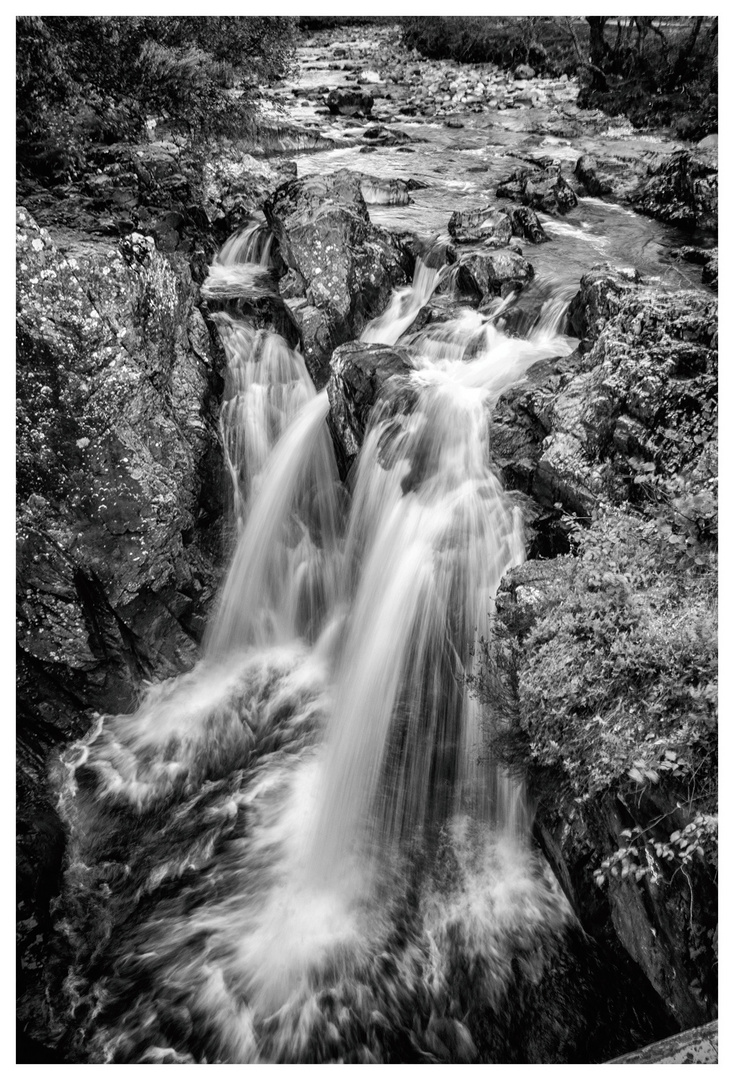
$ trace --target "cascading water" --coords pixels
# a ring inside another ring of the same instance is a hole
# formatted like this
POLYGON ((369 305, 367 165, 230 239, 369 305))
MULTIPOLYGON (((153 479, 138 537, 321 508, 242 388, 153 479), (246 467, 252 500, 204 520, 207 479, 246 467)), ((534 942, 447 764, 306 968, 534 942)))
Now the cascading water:
MULTIPOLYGON (((71 834, 64 903, 69 956, 64 1023, 83 1060, 118 1062, 365 1062, 533 1060, 522 1011, 548 999, 546 986, 570 919, 569 907, 528 843, 523 788, 490 760, 488 719, 465 688, 480 640, 488 635, 494 594, 504 573, 523 558, 522 522, 491 467, 490 405, 537 360, 570 352, 570 343, 542 322, 528 340, 510 339, 477 312, 409 339, 414 364, 407 411, 397 415, 387 396, 375 407, 355 473, 350 502, 340 487, 326 423, 328 398, 316 393, 300 357, 278 339, 220 315, 219 324, 230 367, 221 428, 241 532, 200 663, 193 671, 150 689, 134 715, 106 718, 89 738, 65 755, 60 803, 71 834)), ((395 342, 408 329, 439 278, 419 263, 416 279, 362 335, 365 342, 395 342)), ((243 256, 240 242, 225 248, 218 265, 243 256)))

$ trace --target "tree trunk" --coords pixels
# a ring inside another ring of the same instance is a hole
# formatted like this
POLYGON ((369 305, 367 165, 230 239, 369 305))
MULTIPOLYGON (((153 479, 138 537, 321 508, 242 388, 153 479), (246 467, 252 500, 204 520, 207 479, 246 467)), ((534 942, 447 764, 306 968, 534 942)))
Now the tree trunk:
POLYGON ((608 20, 609 16, 591 16, 585 18, 590 28, 590 57, 592 76, 592 89, 605 91, 609 88, 603 72, 607 49, 604 33, 605 25, 608 20))

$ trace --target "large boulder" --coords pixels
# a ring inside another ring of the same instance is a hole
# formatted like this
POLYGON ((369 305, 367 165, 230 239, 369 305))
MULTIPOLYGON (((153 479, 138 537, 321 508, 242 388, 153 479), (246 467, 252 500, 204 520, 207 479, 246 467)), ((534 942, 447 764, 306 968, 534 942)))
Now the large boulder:
POLYGON ((524 386, 512 390, 497 404, 495 422, 505 476, 549 510, 556 504, 587 518, 600 499, 639 502, 658 487, 695 474, 705 487, 716 471, 709 458, 716 428, 717 366, 717 305, 715 299, 687 290, 667 294, 634 282, 634 276, 602 266, 586 275, 570 310, 572 325, 589 350, 558 362, 524 386))
POLYGON ((277 240, 282 258, 290 269, 296 271, 305 285, 307 305, 322 311, 325 320, 321 337, 329 342, 321 353, 307 356, 312 376, 319 387, 328 379, 328 361, 330 353, 336 346, 357 337, 366 323, 384 310, 394 287, 406 283, 406 269, 412 261, 398 241, 371 224, 361 189, 360 177, 345 169, 327 177, 308 177, 282 185, 265 204, 266 217, 277 240))
POLYGON ((680 151, 671 155, 652 168, 650 176, 634 197, 633 204, 639 212, 663 221, 686 228, 696 228, 715 233, 718 227, 718 167, 715 155, 703 153, 694 155, 688 151, 680 151))
POLYGON ((353 463, 362 444, 372 409, 389 384, 394 393, 391 397, 393 410, 408 406, 413 396, 408 384, 410 375, 414 370, 414 363, 408 350, 402 347, 358 342, 349 342, 335 350, 331 363, 331 372, 327 387, 331 407, 330 422, 342 475, 346 474, 353 463))
POLYGON ((484 298, 498 296, 505 297, 511 293, 520 291, 534 276, 534 270, 531 264, 521 255, 509 248, 502 248, 497 250, 485 252, 474 252, 462 258, 461 265, 469 269, 480 288, 484 298))
POLYGON ((560 163, 553 161, 542 167, 521 167, 515 170, 497 186, 496 195, 501 198, 507 198, 550 214, 566 214, 577 205, 578 200, 574 191, 561 174, 560 163))
POLYGON ((577 160, 574 172, 574 176, 583 193, 596 197, 609 197, 618 202, 629 202, 638 189, 641 181, 647 177, 652 159, 657 161, 657 156, 649 155, 615 155, 607 154, 602 158, 585 153, 577 160))
POLYGON ((370 115, 375 100, 371 93, 360 88, 346 88, 342 87, 331 90, 327 95, 326 104, 331 114, 349 116, 362 115, 366 116, 370 115))
POLYGON ((481 242, 494 247, 505 247, 513 234, 513 226, 511 218, 506 212, 491 205, 467 211, 455 211, 451 216, 448 223, 449 234, 459 243, 470 243, 481 242))
POLYGON ((594 268, 582 278, 579 291, 572 299, 568 309, 568 323, 570 331, 587 347, 597 339, 603 328, 610 320, 620 312, 640 281, 639 273, 633 268, 625 268, 605 264, 594 268))
POLYGON ((24 209, 17 210, 17 240, 18 754, 21 816, 21 900, 39 896, 39 863, 47 847, 44 836, 54 834, 53 813, 45 798, 48 751, 89 728, 97 712, 122 712, 133 706, 143 680, 171 676, 195 663, 221 556, 221 460, 217 432, 221 363, 195 301, 197 292, 187 265, 157 251, 152 240, 135 234, 117 243, 42 230, 24 209))

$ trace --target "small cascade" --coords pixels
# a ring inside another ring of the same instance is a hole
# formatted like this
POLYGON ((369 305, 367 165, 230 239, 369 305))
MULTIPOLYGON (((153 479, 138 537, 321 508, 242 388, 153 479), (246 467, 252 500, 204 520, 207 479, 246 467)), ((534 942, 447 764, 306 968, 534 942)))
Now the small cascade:
POLYGON ((506 333, 538 340, 544 336, 553 337, 564 333, 566 325, 568 307, 576 291, 574 284, 561 284, 547 276, 539 275, 518 296, 514 295, 501 305, 492 314, 496 325, 506 333))
POLYGON ((256 331, 249 325, 218 312, 213 317, 217 324, 228 362, 220 424, 226 465, 230 476, 235 519, 240 532, 243 527, 250 501, 256 489, 257 480, 269 459, 274 447, 296 416, 315 395, 315 389, 300 354, 290 349, 279 335, 263 331, 256 331))
MULTIPOLYGON (((489 636, 495 592, 504 573, 523 559, 522 520, 491 465, 491 404, 538 360, 571 351, 546 315, 528 339, 507 337, 490 316, 467 310, 457 319, 405 336, 444 273, 418 259, 413 285, 394 294, 385 313, 364 329, 364 342, 407 345, 414 362, 409 411, 400 414, 387 397, 376 403, 358 459, 350 500, 340 486, 328 427, 329 397, 315 391, 301 358, 279 338, 221 314, 216 318, 229 363, 221 428, 240 536, 206 638, 204 657, 193 671, 148 690, 134 715, 105 718, 91 736, 66 754, 60 772, 60 806, 71 836, 65 894, 69 970, 62 992, 71 1039, 84 1060, 114 1063, 504 1062, 511 1042, 532 1024, 512 1015, 550 979, 572 916, 564 897, 531 848, 523 787, 491 759, 492 718, 465 689, 481 641, 489 636)), ((252 231, 227 247, 220 266, 249 266, 243 255, 266 257, 252 231)))
POLYGON ((444 273, 444 269, 427 265, 422 259, 417 258, 413 283, 394 292, 385 312, 367 325, 361 335, 361 340, 367 342, 377 342, 385 344, 395 344, 409 328, 422 308, 428 301, 437 287, 444 273))
POLYGON ((253 221, 244 226, 227 240, 214 260, 214 266, 223 266, 239 264, 256 264, 263 267, 270 266, 271 252, 273 237, 271 231, 264 222, 253 221))
POLYGON ((208 275, 202 286, 202 297, 211 300, 235 300, 243 296, 253 299, 258 299, 278 294, 276 282, 271 273, 273 236, 265 222, 252 221, 246 225, 227 240, 210 267, 208 275))
POLYGON ((334 454, 325 423, 330 404, 325 389, 305 404, 280 439, 259 480, 259 488, 243 530, 207 638, 207 654, 217 657, 244 650, 249 646, 291 641, 300 637, 314 642, 326 614, 333 608, 337 597, 338 475, 334 454))

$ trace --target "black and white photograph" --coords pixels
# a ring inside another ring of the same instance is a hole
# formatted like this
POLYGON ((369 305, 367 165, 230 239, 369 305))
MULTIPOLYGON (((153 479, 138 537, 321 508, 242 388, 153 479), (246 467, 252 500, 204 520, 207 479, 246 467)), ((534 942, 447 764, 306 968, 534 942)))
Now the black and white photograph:
POLYGON ((16 157, 16 1065, 493 1065, 718 1064, 718 15, 280 14, 15 15, 16 157))

